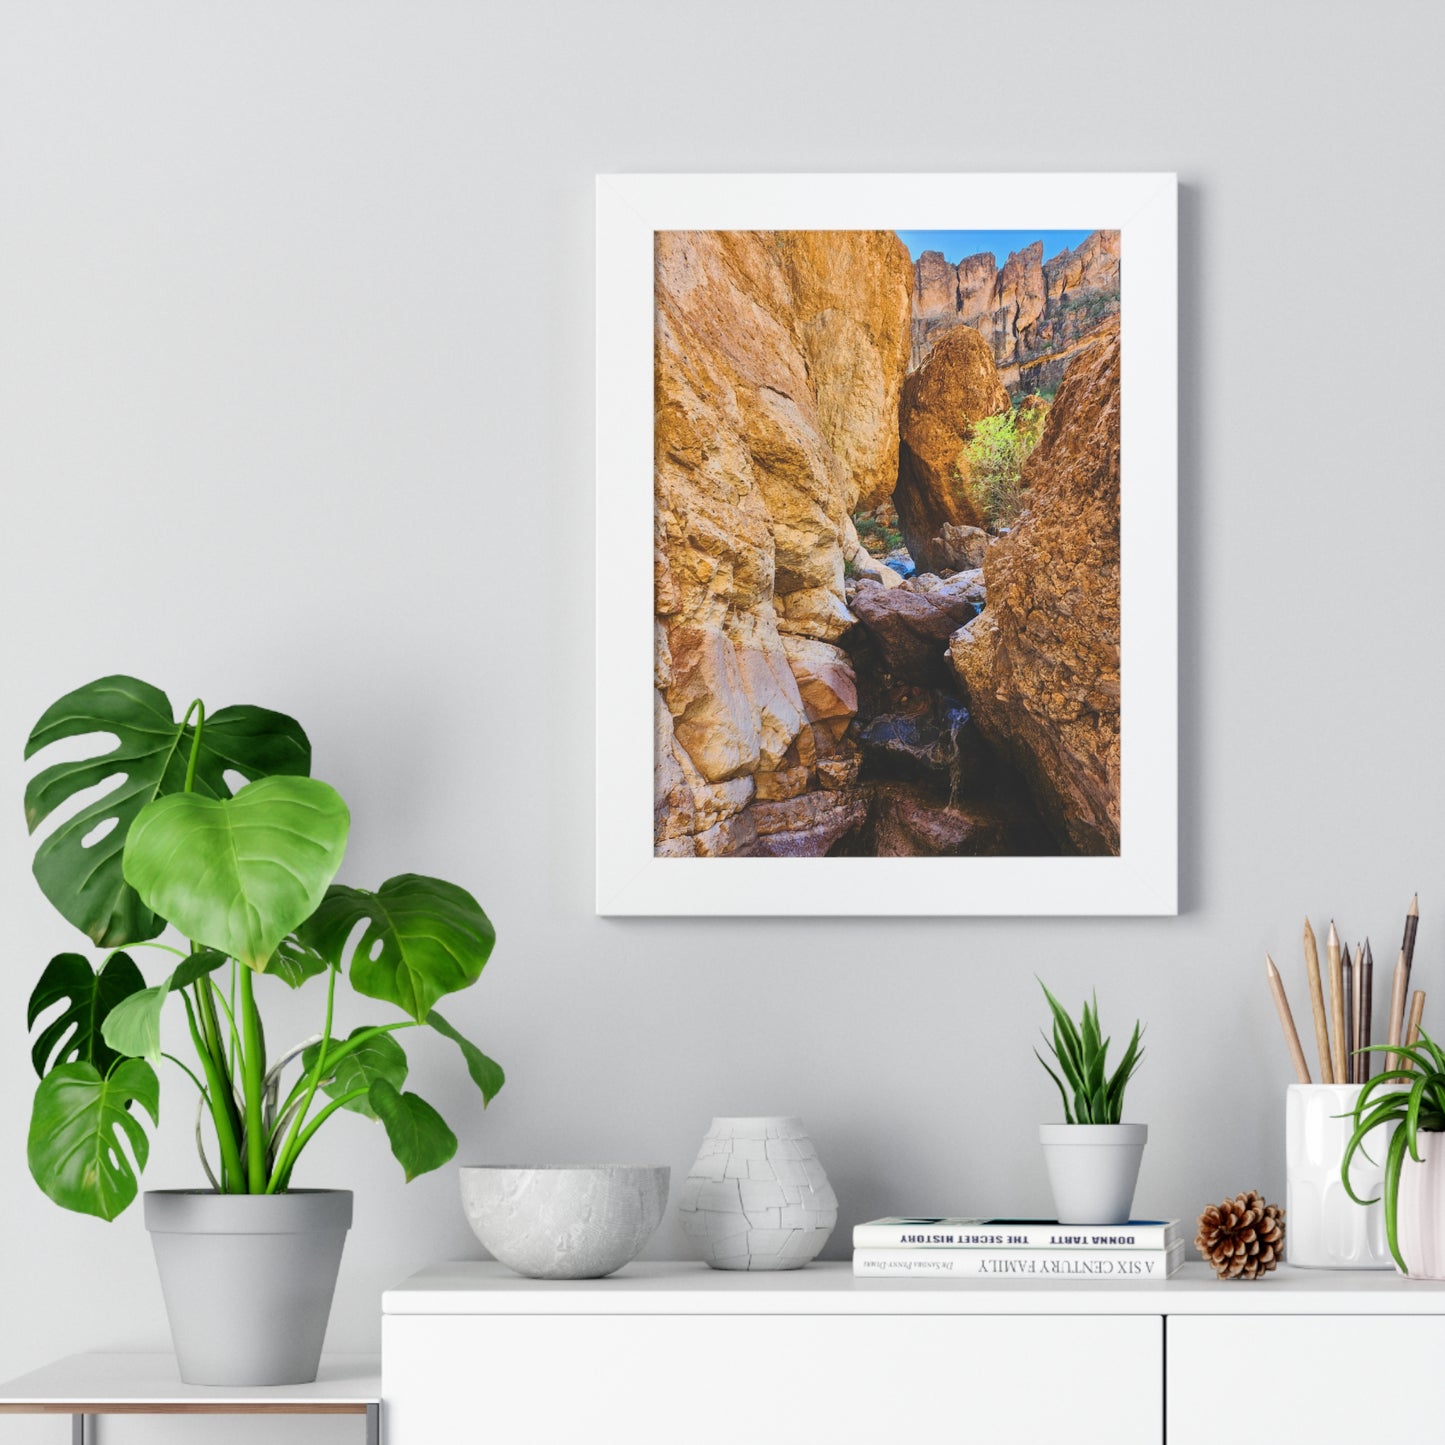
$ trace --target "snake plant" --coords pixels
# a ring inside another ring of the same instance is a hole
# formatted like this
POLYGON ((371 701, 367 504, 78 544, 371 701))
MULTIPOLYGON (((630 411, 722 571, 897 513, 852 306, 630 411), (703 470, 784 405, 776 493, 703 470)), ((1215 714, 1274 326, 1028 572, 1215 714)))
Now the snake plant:
POLYGON ((1078 1026, 1041 981, 1053 1018, 1052 1038, 1044 1035, 1060 1071, 1056 1072, 1035 1048, 1035 1054, 1058 1088, 1068 1124, 1120 1124, 1125 1088, 1143 1061, 1142 1025, 1136 1021, 1132 1037, 1117 1068, 1111 1076, 1107 1070, 1107 1055, 1112 1039, 1102 1036, 1096 995, 1084 1004, 1081 1022, 1078 1026))

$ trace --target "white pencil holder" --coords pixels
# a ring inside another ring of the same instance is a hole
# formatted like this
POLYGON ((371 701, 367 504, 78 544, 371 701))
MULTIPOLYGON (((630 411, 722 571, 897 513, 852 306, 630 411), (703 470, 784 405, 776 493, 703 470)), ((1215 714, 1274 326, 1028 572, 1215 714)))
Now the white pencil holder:
MULTIPOLYGON (((1340 1174, 1344 1153, 1353 1132, 1353 1110, 1363 1085, 1294 1084, 1288 1087, 1286 1107, 1287 1192, 1286 1211, 1286 1259, 1289 1264, 1303 1268, 1393 1269, 1386 1239, 1383 1203, 1360 1206, 1347 1194, 1340 1174)), ((1360 1198, 1379 1200, 1383 1186, 1383 1162, 1391 1129, 1374 1131, 1351 1162, 1351 1186, 1360 1198)))

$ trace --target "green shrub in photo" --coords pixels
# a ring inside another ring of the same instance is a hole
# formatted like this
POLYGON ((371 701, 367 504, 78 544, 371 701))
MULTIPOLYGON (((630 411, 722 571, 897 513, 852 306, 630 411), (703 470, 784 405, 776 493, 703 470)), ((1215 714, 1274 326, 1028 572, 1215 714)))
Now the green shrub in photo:
POLYGON ((988 528, 995 530, 1012 526, 1023 510, 1022 468, 1038 442, 1047 412, 1046 405, 1021 409, 1017 407, 973 424, 972 435, 961 452, 956 476, 988 528))

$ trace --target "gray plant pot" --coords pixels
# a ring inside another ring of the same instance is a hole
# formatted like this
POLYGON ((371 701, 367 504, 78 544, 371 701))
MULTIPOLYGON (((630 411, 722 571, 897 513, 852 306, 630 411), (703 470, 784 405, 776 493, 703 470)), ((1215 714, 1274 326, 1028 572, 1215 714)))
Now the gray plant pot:
POLYGON ((207 1190, 147 1191, 144 1196, 144 1221, 151 1235, 182 1381, 192 1384, 239 1386, 287 1385, 313 1382, 316 1376, 346 1235, 353 1215, 350 1191, 298 1190, 269 1196, 223 1195, 207 1190))

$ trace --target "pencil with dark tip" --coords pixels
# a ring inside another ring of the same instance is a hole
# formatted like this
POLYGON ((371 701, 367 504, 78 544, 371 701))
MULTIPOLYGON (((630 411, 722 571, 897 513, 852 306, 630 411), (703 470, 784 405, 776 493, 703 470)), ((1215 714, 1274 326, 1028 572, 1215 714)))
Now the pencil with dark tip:
POLYGON ((1353 967, 1348 945, 1344 945, 1341 950, 1341 990, 1343 1001, 1342 1049, 1344 1056, 1344 1082, 1352 1085, 1355 1081, 1355 1017, 1353 967))
POLYGON ((1413 958, 1419 922, 1418 894, 1413 896, 1406 916, 1401 948, 1404 959, 1406 995, 1409 995, 1413 958))
POLYGON ((1316 940, 1308 918, 1304 922, 1303 938, 1307 975, 1314 1021, 1320 1076, 1320 1083, 1335 1083, 1332 1070, 1330 1042, 1316 940))
POLYGON ((1365 1083, 1364 1070, 1365 1056, 1362 1051, 1364 1043, 1364 1028, 1362 1008, 1363 998, 1363 943, 1357 943, 1353 959, 1354 964, 1352 990, 1353 1026, 1352 1041, 1353 1059, 1352 1082, 1359 1084, 1365 1083))
POLYGON ((1372 1044, 1372 1015, 1373 1009, 1372 986, 1373 960, 1368 936, 1363 945, 1363 959, 1360 969, 1360 1022, 1361 1052, 1359 1056, 1359 1082, 1367 1083, 1371 1077, 1372 1067, 1372 1056, 1368 1051, 1372 1044))

